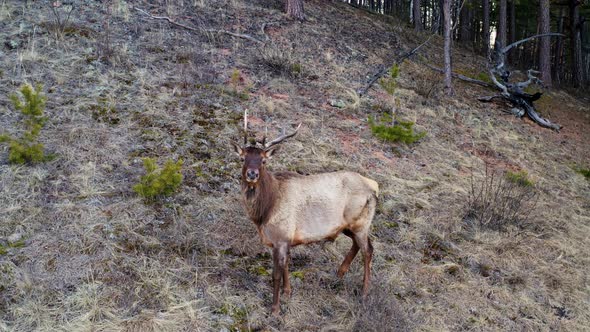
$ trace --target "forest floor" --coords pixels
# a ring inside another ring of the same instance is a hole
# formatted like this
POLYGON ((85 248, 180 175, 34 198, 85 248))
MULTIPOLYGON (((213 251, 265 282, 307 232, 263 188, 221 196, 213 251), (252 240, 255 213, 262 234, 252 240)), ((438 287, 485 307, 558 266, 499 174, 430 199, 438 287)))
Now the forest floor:
MULTIPOLYGON (((377 84, 361 99, 356 92, 383 65, 427 39, 428 33, 418 34, 397 20, 359 10, 338 2, 306 0, 307 21, 300 23, 285 18, 279 1, 263 0, 177 1, 112 1, 109 7, 97 1, 79 0, 66 25, 64 6, 56 9, 61 25, 47 1, 0 1, 0 131, 18 135, 20 118, 7 97, 25 83, 41 83, 47 99, 47 123, 39 138, 55 159, 34 165, 9 165, 7 145, 0 145, 0 331, 194 331, 259 331, 522 330, 584 330, 590 326, 590 182, 575 169, 590 167, 590 101, 561 91, 547 92, 537 104, 542 115, 565 127, 558 133, 505 113, 508 105, 479 103, 476 98, 494 92, 455 80, 455 95, 449 98, 442 93, 442 77, 419 63, 442 64, 442 40, 437 36, 412 59, 403 63, 393 98, 377 84), (272 136, 303 122, 299 135, 286 143, 268 167, 310 173, 348 169, 379 181, 381 195, 371 234, 375 248, 372 289, 367 301, 361 302, 362 260, 358 257, 342 281, 334 273, 352 243, 344 236, 334 242, 293 248, 291 268, 294 292, 291 300, 282 299, 280 318, 270 316, 272 260, 240 203, 239 163, 228 142, 240 140, 243 110, 250 109, 252 130, 272 136), (491 173, 526 171, 538 198, 527 221, 496 229, 470 221, 467 204, 472 181, 477 188, 486 179, 485 168, 491 173), (141 157, 156 157, 159 161, 183 159, 183 183, 176 195, 148 205, 131 190, 144 172, 141 157), (366 119, 390 112, 395 106, 398 118, 415 122, 415 129, 428 135, 412 145, 386 143, 373 136, 366 119), (202 30, 193 31, 145 16, 138 8, 202 30), (221 30, 253 36, 267 45, 213 31, 221 30), (331 107, 330 100, 338 100, 342 107, 331 107)), ((485 69, 485 59, 458 45, 452 54, 456 72, 477 78, 485 69)))

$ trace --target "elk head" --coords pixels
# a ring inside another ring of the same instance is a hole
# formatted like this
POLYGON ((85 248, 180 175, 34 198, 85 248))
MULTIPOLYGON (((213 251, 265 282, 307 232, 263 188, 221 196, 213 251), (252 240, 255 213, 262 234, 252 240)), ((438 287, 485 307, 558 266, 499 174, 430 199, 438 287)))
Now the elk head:
POLYGON ((290 134, 284 134, 277 138, 269 142, 266 142, 266 137, 262 138, 262 142, 256 142, 253 144, 248 145, 247 138, 247 111, 244 114, 244 147, 235 142, 231 142, 235 151, 239 156, 243 163, 242 170, 242 181, 251 188, 256 187, 261 176, 265 171, 265 167, 266 163, 274 154, 278 150, 280 145, 283 141, 296 135, 301 125, 298 126, 295 131, 290 134))

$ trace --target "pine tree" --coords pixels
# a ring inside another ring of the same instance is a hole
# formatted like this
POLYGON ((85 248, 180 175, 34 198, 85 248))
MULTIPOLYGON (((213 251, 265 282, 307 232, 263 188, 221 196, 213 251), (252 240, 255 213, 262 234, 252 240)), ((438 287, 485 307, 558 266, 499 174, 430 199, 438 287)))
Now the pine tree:
MULTIPOLYGON (((539 45, 539 69, 541 73, 540 76, 541 80, 544 82, 545 86, 550 87, 552 86, 551 72, 550 45, 550 36, 540 38, 539 45)), ((539 33, 541 34, 550 33, 550 0, 540 0, 539 5, 539 33)))
POLYGON ((288 16, 294 19, 301 20, 299 21, 304 20, 304 13, 303 0, 286 0, 286 12, 288 16))

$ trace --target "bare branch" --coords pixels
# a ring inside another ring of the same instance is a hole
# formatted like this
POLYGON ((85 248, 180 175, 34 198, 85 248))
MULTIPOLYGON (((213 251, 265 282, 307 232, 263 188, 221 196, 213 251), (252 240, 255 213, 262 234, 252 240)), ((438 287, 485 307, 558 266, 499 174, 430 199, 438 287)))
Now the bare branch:
POLYGON ((509 95, 509 93, 507 87, 499 82, 496 77, 495 75, 495 71, 496 70, 492 69, 489 71, 489 75, 491 79, 498 89, 500 89, 503 93, 503 95, 509 95))
POLYGON ((385 67, 381 69, 370 79, 365 87, 358 90, 357 92, 360 97, 366 94, 370 88, 374 85, 377 80, 387 73, 392 66, 400 63, 414 55, 422 47, 427 44, 436 33, 429 36, 425 41, 410 51, 405 53, 399 57, 394 61, 392 65, 385 67))
POLYGON ((536 111, 532 105, 533 104, 525 103, 521 106, 525 109, 527 115, 535 122, 544 127, 555 130, 555 131, 559 131, 562 127, 558 124, 553 123, 547 119, 540 116, 536 111))
POLYGON ((215 33, 226 34, 232 36, 249 40, 256 43, 264 45, 266 43, 265 42, 246 34, 241 34, 228 31, 224 30, 208 29, 203 29, 203 31, 215 33))
POLYGON ((501 53, 505 54, 512 48, 530 40, 536 38, 548 36, 558 36, 565 37, 565 35, 558 33, 547 33, 545 34, 540 34, 529 37, 515 42, 501 49, 501 53))
MULTIPOLYGON (((452 76, 461 80, 471 83, 486 87, 494 88, 494 85, 490 84, 486 82, 468 77, 461 74, 456 73, 452 73, 452 76)), ((438 72, 443 73, 444 73, 444 70, 435 66, 425 63, 420 62, 426 67, 438 72)))
POLYGON ((532 83, 535 83, 541 85, 539 86, 543 86, 543 82, 537 77, 532 74, 538 74, 541 72, 531 69, 530 68, 527 72, 528 81, 516 83, 516 85, 519 89, 523 89, 527 87, 532 83))
POLYGON ((135 7, 136 10, 142 13, 147 16, 151 19, 162 20, 166 20, 171 24, 191 31, 216 33, 225 34, 235 37, 246 39, 259 44, 265 44, 265 42, 246 34, 241 34, 228 31, 221 29, 219 30, 215 29, 211 29, 197 28, 182 24, 175 21, 166 16, 156 16, 149 13, 139 8, 135 7))
POLYGON ((201 29, 200 29, 192 27, 176 22, 168 17, 164 16, 157 16, 150 14, 147 12, 139 8, 135 7, 136 10, 146 15, 151 19, 161 20, 165 20, 172 24, 185 29, 199 32, 203 30, 201 29))
POLYGON ((459 21, 458 17, 459 17, 461 11, 466 2, 467 1, 463 0, 457 10, 457 14, 456 15, 457 19, 455 20, 455 24, 451 27, 451 31, 455 31, 458 25, 459 21))
POLYGON ((497 95, 488 96, 482 97, 480 97, 476 98, 480 101, 485 102, 491 102, 493 99, 498 98, 503 98, 503 95, 499 94, 497 95))

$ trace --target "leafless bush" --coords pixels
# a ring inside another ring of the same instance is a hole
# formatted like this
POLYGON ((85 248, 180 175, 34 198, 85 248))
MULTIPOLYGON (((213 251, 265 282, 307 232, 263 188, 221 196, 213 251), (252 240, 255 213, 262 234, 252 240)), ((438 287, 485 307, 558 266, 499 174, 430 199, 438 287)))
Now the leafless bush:
POLYGON ((388 287, 376 285, 367 297, 359 307, 360 313, 353 327, 353 331, 406 331, 411 330, 407 320, 398 303, 392 290, 388 287))
POLYGON ((54 1, 49 4, 50 9, 51 9, 55 19, 53 25, 54 30, 55 34, 58 39, 62 39, 66 31, 70 24, 70 19, 71 15, 75 8, 73 1, 54 1))
POLYGON ((268 45, 260 49, 258 60, 259 63, 273 73, 277 75, 294 78, 302 76, 303 72, 303 67, 300 62, 293 58, 292 51, 280 48, 275 45, 268 45))
POLYGON ((467 205, 467 212, 464 219, 469 225, 495 230, 505 231, 510 225, 522 228, 526 223, 537 202, 538 194, 534 185, 529 181, 524 182, 515 180, 507 175, 512 174, 502 173, 492 170, 486 163, 484 177, 482 181, 476 183, 472 172, 470 182, 470 188, 467 205))

